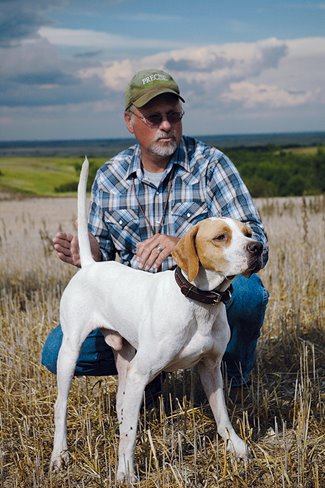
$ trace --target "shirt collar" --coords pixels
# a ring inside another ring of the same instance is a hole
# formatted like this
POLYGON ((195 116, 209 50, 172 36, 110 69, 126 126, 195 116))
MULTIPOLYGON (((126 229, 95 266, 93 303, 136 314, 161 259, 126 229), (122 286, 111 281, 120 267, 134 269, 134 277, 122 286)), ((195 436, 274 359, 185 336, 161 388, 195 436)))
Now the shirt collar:
POLYGON ((125 175, 125 179, 128 179, 131 175, 136 174, 140 177, 141 171, 141 153, 139 144, 134 145, 134 151, 131 159, 130 162, 128 170, 125 175))
MULTIPOLYGON (((188 173, 190 172, 190 165, 188 159, 187 153, 185 149, 185 145, 184 138, 182 138, 179 145, 168 164, 165 170, 167 174, 171 168, 175 165, 179 166, 188 173)), ((141 162, 141 152, 139 144, 134 145, 134 152, 132 157, 130 163, 128 170, 125 175, 125 179, 128 179, 131 175, 136 174, 140 179, 142 175, 141 162)))

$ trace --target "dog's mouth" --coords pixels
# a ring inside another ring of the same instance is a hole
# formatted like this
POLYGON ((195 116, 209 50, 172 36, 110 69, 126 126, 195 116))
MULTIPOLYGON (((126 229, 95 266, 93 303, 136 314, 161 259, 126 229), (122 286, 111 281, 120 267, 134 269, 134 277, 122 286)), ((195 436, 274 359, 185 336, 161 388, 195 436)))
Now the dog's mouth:
POLYGON ((262 265, 262 261, 260 256, 256 257, 253 258, 255 259, 251 259, 248 264, 249 264, 247 270, 242 275, 249 278, 252 274, 256 273, 261 269, 262 265))
POLYGON ((235 278, 236 275, 228 275, 224 278, 226 278, 226 280, 231 281, 235 278))

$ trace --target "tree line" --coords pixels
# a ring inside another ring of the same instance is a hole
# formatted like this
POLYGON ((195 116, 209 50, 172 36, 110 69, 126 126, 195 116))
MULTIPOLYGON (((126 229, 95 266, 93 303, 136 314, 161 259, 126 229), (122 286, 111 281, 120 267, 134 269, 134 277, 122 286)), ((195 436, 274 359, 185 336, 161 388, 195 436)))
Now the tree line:
MULTIPOLYGON (((227 148, 224 152, 234 163, 253 197, 266 197, 315 195, 325 193, 325 147, 321 146, 312 151, 293 148, 288 148, 271 145, 262 145, 264 146, 227 148)), ((89 171, 88 186, 89 191, 98 169, 104 162, 90 157, 91 162, 89 171)), ((57 192, 77 191, 76 181, 56 187, 57 192)), ((76 163, 75 167, 78 178, 81 167, 81 163, 76 163)))
POLYGON ((265 197, 315 195, 325 193, 325 150, 322 146, 313 151, 308 151, 280 148, 273 146, 249 147, 248 148, 242 147, 227 149, 226 153, 235 164, 253 197, 265 197))

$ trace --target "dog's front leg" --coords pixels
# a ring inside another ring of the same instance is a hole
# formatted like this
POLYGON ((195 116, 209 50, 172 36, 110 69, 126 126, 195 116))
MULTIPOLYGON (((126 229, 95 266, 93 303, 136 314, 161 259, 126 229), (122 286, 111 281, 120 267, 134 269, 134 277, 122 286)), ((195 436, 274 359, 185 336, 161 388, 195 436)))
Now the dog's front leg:
POLYGON ((245 460, 248 458, 248 450, 245 443, 235 432, 231 424, 226 407, 223 388, 223 381, 220 366, 220 360, 216 363, 214 359, 206 358, 200 362, 198 366, 201 381, 213 413, 217 426, 218 433, 226 443, 228 449, 236 454, 236 456, 245 460))
POLYGON ((119 461, 117 475, 118 481, 128 481, 133 482, 137 480, 134 470, 134 451, 136 439, 137 425, 139 413, 144 393, 145 388, 151 378, 146 374, 141 374, 134 363, 132 362, 127 372, 124 391, 120 391, 123 396, 123 408, 121 413, 120 428, 119 461))

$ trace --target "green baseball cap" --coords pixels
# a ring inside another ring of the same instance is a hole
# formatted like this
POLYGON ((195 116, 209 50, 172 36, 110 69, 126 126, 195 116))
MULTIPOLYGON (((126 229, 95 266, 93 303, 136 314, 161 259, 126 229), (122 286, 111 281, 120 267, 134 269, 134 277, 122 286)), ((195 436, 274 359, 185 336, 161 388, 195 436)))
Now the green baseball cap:
POLYGON ((180 95, 179 87, 170 74, 162 70, 154 69, 150 69, 146 70, 142 70, 136 73, 128 84, 125 94, 125 107, 126 111, 131 105, 135 105, 138 108, 140 108, 159 95, 166 93, 171 93, 175 95, 183 102, 186 102, 180 95))

